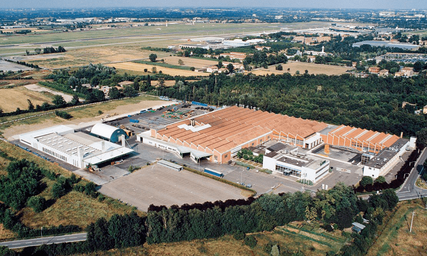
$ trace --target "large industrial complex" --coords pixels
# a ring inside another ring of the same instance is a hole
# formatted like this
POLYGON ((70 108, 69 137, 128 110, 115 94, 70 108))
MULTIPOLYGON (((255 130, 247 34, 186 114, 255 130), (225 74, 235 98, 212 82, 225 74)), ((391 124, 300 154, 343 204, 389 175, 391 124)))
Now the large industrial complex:
POLYGON ((211 163, 223 164, 231 163, 238 152, 243 148, 258 149, 264 154, 262 168, 284 176, 288 176, 311 183, 317 183, 331 173, 333 166, 331 162, 337 154, 330 154, 331 149, 335 152, 348 152, 353 157, 339 161, 358 166, 363 174, 375 178, 386 175, 401 159, 403 154, 414 149, 416 140, 415 136, 409 140, 392 135, 343 125, 339 126, 252 109, 235 106, 221 108, 213 111, 209 108, 203 111, 194 109, 182 111, 188 113, 177 120, 167 118, 169 111, 177 111, 178 105, 166 111, 154 113, 145 111, 108 123, 99 123, 81 130, 76 130, 66 126, 57 126, 20 135, 19 140, 24 145, 29 146, 57 159, 78 168, 85 168, 88 164, 98 166, 108 164, 133 152, 127 143, 128 135, 121 127, 132 119, 134 129, 144 127, 136 135, 136 141, 170 152, 181 159, 188 158, 198 164, 204 160, 211 163))
POLYGON ((164 149, 175 153, 181 157, 188 155, 195 161, 206 159, 211 162, 224 164, 229 162, 243 148, 256 147, 273 140, 287 144, 288 149, 265 152, 263 168, 282 174, 308 180, 315 183, 327 175, 329 168, 328 153, 329 147, 353 150, 361 153, 358 162, 364 165, 364 175, 375 177, 386 174, 395 164, 403 153, 414 148, 416 139, 407 140, 394 135, 341 125, 337 126, 315 121, 281 115, 242 107, 232 106, 171 124, 161 128, 154 128, 138 135, 138 140, 144 143, 164 149), (325 154, 317 156, 305 153, 321 145, 326 145, 325 154), (380 157, 383 155, 390 155, 390 157, 380 157))

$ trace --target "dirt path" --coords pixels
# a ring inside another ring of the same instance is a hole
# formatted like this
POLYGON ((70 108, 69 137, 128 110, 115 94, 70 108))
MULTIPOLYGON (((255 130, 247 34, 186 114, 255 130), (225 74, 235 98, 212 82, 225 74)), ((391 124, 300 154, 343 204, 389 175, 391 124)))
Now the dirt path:
MULTIPOLYGON (((72 100, 73 96, 68 94, 66 94, 62 92, 55 91, 45 87, 40 86, 36 84, 31 84, 23 86, 28 89, 28 90, 40 92, 48 92, 55 95, 61 95, 64 99, 66 102, 70 102, 72 100)), ((84 99, 80 99, 81 101, 84 99)))

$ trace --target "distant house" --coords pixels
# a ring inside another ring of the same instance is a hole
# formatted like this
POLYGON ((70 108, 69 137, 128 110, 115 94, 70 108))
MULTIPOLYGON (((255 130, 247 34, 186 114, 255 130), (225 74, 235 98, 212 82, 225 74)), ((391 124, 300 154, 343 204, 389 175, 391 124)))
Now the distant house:
POLYGON ((309 61, 307 62, 314 63, 316 58, 315 56, 308 56, 307 60, 309 61))
POLYGON ((353 222, 352 225, 352 231, 358 233, 360 233, 366 226, 362 224, 357 222, 353 222))
POLYGON ((271 48, 272 47, 265 46, 255 46, 255 49, 259 51, 265 50, 263 49, 270 50, 271 48))
POLYGON ((372 74, 379 74, 380 70, 380 68, 378 67, 369 67, 368 72, 372 74))
POLYGON ((222 53, 218 56, 223 57, 228 57, 232 60, 234 59, 238 59, 242 61, 247 57, 246 53, 232 52, 228 53, 222 53))
POLYGON ((414 74, 413 68, 411 67, 405 67, 401 69, 401 71, 404 75, 406 77, 412 77, 414 74))
POLYGON ((384 77, 389 75, 389 71, 386 69, 381 70, 379 72, 379 76, 380 76, 384 77))
POLYGON ((101 91, 103 91, 104 95, 107 96, 108 96, 109 92, 111 88, 112 87, 106 86, 101 86, 101 91))
POLYGON ((218 66, 214 65, 210 66, 209 66, 206 68, 206 72, 211 73, 218 72, 218 66))

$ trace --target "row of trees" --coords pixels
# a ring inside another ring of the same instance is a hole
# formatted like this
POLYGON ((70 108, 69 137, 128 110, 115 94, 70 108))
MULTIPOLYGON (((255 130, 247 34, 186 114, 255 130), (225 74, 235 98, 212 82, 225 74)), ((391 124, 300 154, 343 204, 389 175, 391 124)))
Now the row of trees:
MULTIPOLYGON (((249 205, 238 205, 225 208, 215 207, 204 210, 195 209, 185 210, 172 207, 168 209, 164 208, 160 211, 149 211, 147 217, 147 243, 173 242, 177 241, 218 237, 226 234, 247 233, 271 230, 276 226, 283 225, 292 221, 299 221, 306 220, 310 221, 317 220, 327 224, 336 223, 340 229, 350 227, 352 222, 360 211, 372 211, 371 206, 363 200, 358 200, 352 189, 342 184, 338 184, 333 189, 326 191, 318 191, 313 198, 308 192, 289 193, 278 195, 264 195, 257 199, 249 205)), ((365 217, 370 218, 371 215, 366 214, 365 217)))

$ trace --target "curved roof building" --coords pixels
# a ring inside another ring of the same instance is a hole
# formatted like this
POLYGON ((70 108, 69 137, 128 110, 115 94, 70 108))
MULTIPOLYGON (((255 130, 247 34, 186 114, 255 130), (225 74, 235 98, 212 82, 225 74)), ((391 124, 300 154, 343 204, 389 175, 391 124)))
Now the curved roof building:
POLYGON ((125 135, 125 138, 128 138, 124 130, 119 128, 102 123, 97 123, 92 127, 91 132, 92 134, 110 141, 114 143, 118 142, 121 135, 125 135))

